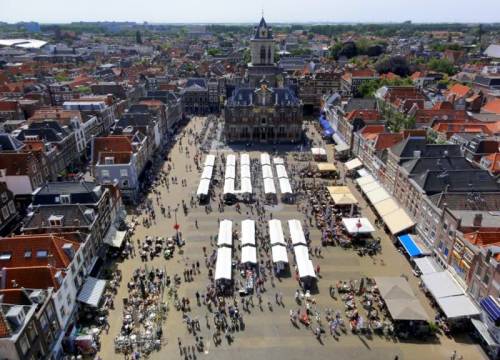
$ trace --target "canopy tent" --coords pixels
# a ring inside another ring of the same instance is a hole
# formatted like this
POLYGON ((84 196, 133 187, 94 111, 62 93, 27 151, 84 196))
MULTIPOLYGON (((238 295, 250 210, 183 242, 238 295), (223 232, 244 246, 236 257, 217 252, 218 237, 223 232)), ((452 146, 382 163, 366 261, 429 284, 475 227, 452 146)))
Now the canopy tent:
POLYGON ((390 213, 399 209, 399 206, 397 202, 392 198, 388 198, 388 199, 383 200, 373 205, 378 214, 382 217, 390 213))
POLYGON ((398 320, 415 321, 419 320, 423 321, 427 321, 429 318, 427 314, 418 299, 415 298, 411 299, 394 299, 386 300, 385 302, 391 316, 393 320, 398 320))
POLYGON ((275 157, 273 158, 273 162, 276 166, 277 165, 279 164, 284 165, 284 159, 281 157, 275 157))
POLYGON ((264 190, 265 194, 276 194, 276 190, 274 182, 275 181, 271 178, 264 178, 264 190))
POLYGON ((228 165, 225 169, 225 179, 235 179, 236 172, 235 170, 235 166, 228 165))
POLYGON ((337 170, 336 166, 332 163, 324 162, 320 162, 316 164, 319 172, 336 172, 337 170))
POLYGON ((371 191, 381 188, 380 184, 376 181, 374 181, 369 183, 361 185, 360 186, 360 187, 363 193, 365 193, 365 194, 371 191))
POLYGON ((280 178, 288 178, 288 176, 284 165, 276 165, 275 167, 276 169, 277 177, 280 178))
POLYGON ((392 234, 395 235, 410 228, 416 224, 408 215, 404 209, 400 208, 396 210, 381 217, 392 234))
MULTIPOLYGON (((203 195, 208 195, 210 180, 206 179, 201 179, 197 190, 197 194, 198 196, 203 195)), ((234 183, 233 184, 234 186, 234 183)))
POLYGON ((357 204, 358 202, 354 195, 351 193, 350 189, 346 186, 331 186, 327 188, 330 196, 336 205, 346 205, 357 204))
POLYGON ((236 156, 233 154, 228 154, 226 157, 226 167, 229 166, 236 166, 236 156))
POLYGON ((288 259, 286 247, 284 246, 274 246, 271 248, 272 252, 272 257, 273 263, 283 262, 284 263, 288 263, 288 259))
POLYGON ((231 247, 232 245, 232 221, 225 219, 220 222, 219 226, 219 230, 217 242, 217 246, 227 246, 231 247))
POLYGON ((425 257, 415 258, 413 260, 420 273, 424 275, 433 273, 441 271, 439 266, 433 258, 429 256, 423 256, 425 257))
POLYGON ((251 245, 255 246, 255 222, 254 220, 246 219, 241 222, 241 244, 242 246, 251 245))
POLYGON ((281 221, 276 219, 272 219, 274 220, 269 220, 269 230, 270 240, 271 246, 279 244, 280 245, 286 245, 284 238, 281 221))
POLYGON ((500 318, 500 306, 496 300, 491 296, 488 296, 480 301, 480 306, 484 309, 486 313, 490 318, 493 322, 497 322, 500 318))
POLYGON ((464 291, 448 271, 443 271, 422 275, 421 279, 427 289, 428 289, 435 299, 446 297, 463 295, 464 291))
POLYGON ((295 219, 290 219, 292 220, 288 220, 289 229, 292 243, 294 246, 299 244, 303 245, 307 245, 307 244, 300 221, 295 219))
POLYGON ((405 234, 403 235, 398 236, 399 243, 401 243, 403 247, 410 257, 418 257, 424 255, 430 255, 430 252, 426 249, 420 246, 419 245, 411 234, 405 234))
POLYGON ((257 257, 256 248, 251 246, 246 246, 241 248, 241 263, 247 263, 256 264, 257 262, 257 257))
POLYGON ((241 181, 241 189, 239 192, 239 193, 244 194, 251 194, 252 192, 252 186, 251 182, 249 178, 242 178, 241 181))
POLYGON ((215 155, 209 154, 208 154, 205 159, 204 166, 209 166, 213 167, 215 165, 215 161, 216 159, 215 155))
POLYGON ((262 168, 262 174, 264 179, 269 178, 273 179, 273 175, 272 170, 270 165, 263 165, 262 168))
POLYGON ((311 153, 312 151, 313 156, 326 156, 327 154, 325 149, 323 148, 318 148, 314 147, 316 148, 311 148, 311 153))
POLYGON ((407 299, 411 299, 416 298, 407 280, 402 277, 394 276, 396 277, 376 277, 374 278, 381 295, 385 300, 390 299, 397 299, 402 300, 407 299))
POLYGON ((313 264, 309 257, 308 246, 300 245, 294 247, 295 258, 300 278, 316 278, 316 276, 313 264))
POLYGON ((363 177, 371 174, 364 168, 362 168, 357 170, 357 174, 361 177, 363 177))
POLYGON ((345 166, 347 170, 354 170, 363 166, 363 165, 360 159, 359 158, 355 158, 355 159, 349 161, 345 163, 345 166))
POLYGON ((289 180, 286 178, 280 178, 279 181, 280 188, 280 192, 283 194, 291 194, 293 193, 289 180))
POLYGON ((370 183, 375 181, 375 178, 371 175, 368 175, 361 177, 355 180, 358 185, 361 186, 365 184, 370 183))
POLYGON ((106 286, 106 280, 99 279, 92 277, 88 277, 82 287, 77 297, 77 300, 90 306, 96 308, 98 307, 106 286))
POLYGON ((372 205, 391 197, 389 193, 384 189, 380 187, 379 187, 365 194, 372 205))
POLYGON ((351 234, 362 234, 371 233, 375 231, 375 229, 367 218, 344 218, 343 217, 342 222, 347 231, 351 234))
POLYGON ((248 165, 241 165, 240 170, 240 176, 242 179, 245 178, 251 178, 250 166, 248 165))
POLYGON ((437 298, 436 301, 441 309, 445 314, 445 316, 449 319, 466 317, 475 316, 480 314, 479 310, 469 298, 468 296, 464 295, 459 295, 457 296, 453 296, 437 298))
MULTIPOLYGON (((347 144, 342 142, 334 147, 335 151, 340 153, 343 152, 348 151, 350 148, 347 144)), ((335 136, 337 134, 334 134, 334 138, 335 136)))
POLYGON ((234 178, 226 178, 224 184, 224 188, 223 193, 224 195, 229 194, 235 194, 235 186, 234 182, 235 182, 234 178))
POLYGON ((247 165, 245 166, 250 166, 250 157, 248 153, 244 153, 240 155, 240 165, 242 166, 247 165))
POLYGON ((260 158, 261 165, 271 165, 270 157, 268 153, 261 153, 260 158))
POLYGON ((127 230, 123 231, 119 231, 113 224, 109 227, 109 229, 103 242, 107 244, 112 247, 119 248, 121 247, 125 238, 127 234, 127 230))
POLYGON ((232 265, 231 261, 232 249, 230 248, 219 248, 217 251, 217 255, 215 273, 215 280, 219 280, 223 279, 230 280, 232 279, 232 265))
POLYGON ((209 179, 209 181, 212 177, 213 171, 213 167, 209 166, 205 166, 203 169, 202 176, 201 174, 201 179, 209 179))

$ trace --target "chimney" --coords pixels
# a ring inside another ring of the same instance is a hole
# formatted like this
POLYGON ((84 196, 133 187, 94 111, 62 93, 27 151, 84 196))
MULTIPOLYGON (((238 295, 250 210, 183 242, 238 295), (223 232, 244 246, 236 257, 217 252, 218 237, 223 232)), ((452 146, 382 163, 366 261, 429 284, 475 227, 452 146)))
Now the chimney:
POLYGON ((483 215, 480 213, 476 213, 473 220, 473 226, 476 227, 481 227, 482 219, 483 219, 483 215))

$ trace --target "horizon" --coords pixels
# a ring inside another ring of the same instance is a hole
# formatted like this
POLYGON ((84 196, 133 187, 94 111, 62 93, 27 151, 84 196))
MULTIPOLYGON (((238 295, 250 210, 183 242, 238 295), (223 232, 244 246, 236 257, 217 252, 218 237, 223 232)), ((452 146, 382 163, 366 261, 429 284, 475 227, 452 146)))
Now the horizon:
POLYGON ((450 23, 467 24, 500 23, 500 0, 476 0, 475 11, 464 11, 471 3, 465 0, 443 0, 439 2, 432 0, 419 0, 417 8, 414 1, 406 0, 381 0, 368 2, 364 0, 270 0, 265 4, 258 4, 225 0, 214 0, 210 1, 188 0, 178 3, 171 3, 158 0, 143 0, 139 7, 135 0, 110 0, 103 3, 97 0, 88 0, 84 3, 75 3, 70 6, 63 0, 47 0, 43 2, 32 0, 2 0, 0 21, 10 23, 34 21, 43 24, 69 24, 75 22, 127 22, 174 25, 179 24, 254 24, 260 19, 262 12, 267 21, 272 24, 357 24, 361 23, 374 24, 401 23, 407 21, 417 24, 450 23))

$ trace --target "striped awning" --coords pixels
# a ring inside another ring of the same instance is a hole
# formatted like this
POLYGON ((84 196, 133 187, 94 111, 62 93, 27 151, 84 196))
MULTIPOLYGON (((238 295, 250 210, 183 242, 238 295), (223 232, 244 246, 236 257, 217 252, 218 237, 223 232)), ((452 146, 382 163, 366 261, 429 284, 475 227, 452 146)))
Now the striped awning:
POLYGON ((103 280, 92 277, 88 277, 81 289, 78 295, 77 300, 90 306, 94 307, 98 307, 106 286, 106 280, 103 280))
POLYGON ((480 301, 481 306, 492 320, 496 322, 500 319, 500 308, 496 301, 490 296, 488 296, 480 301))

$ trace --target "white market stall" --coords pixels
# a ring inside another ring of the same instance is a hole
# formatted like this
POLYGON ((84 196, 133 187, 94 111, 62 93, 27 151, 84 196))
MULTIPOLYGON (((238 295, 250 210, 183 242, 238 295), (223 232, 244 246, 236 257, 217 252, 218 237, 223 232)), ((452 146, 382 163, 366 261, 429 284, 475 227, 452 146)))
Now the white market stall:
POLYGON ((288 264, 288 261, 287 250, 285 246, 274 246, 270 249, 272 250, 272 255, 273 263, 277 264, 278 263, 284 263, 288 264))
POLYGON ((271 178, 265 178, 264 181, 264 192, 266 195, 269 194, 276 194, 276 190, 274 182, 275 181, 271 178))
POLYGON ((99 279, 89 276, 86 280, 77 296, 77 300, 89 306, 96 308, 98 307, 103 295, 106 285, 106 280, 99 279))
POLYGON ((342 222, 348 233, 352 235, 361 234, 367 234, 371 233, 375 231, 375 229, 367 218, 344 218, 343 217, 342 222))
POLYGON ((286 241, 285 243, 282 226, 281 220, 273 219, 269 221, 269 228, 270 242, 271 246, 277 245, 281 245, 286 246, 286 241))
POLYGON ((236 166, 226 166, 225 171, 225 175, 224 173, 225 179, 235 179, 236 174, 235 167, 236 166))
POLYGON ((327 153, 325 149, 324 148, 320 148, 314 147, 316 148, 311 148, 311 152, 315 161, 326 161, 327 159, 327 153))
POLYGON ((316 276, 313 264, 309 257, 308 246, 300 245, 294 247, 295 260, 297 265, 298 274, 301 282, 302 282, 304 289, 309 290, 315 285, 316 276))
POLYGON ((273 158, 273 162, 276 166, 277 165, 279 164, 284 165, 284 159, 280 157, 275 157, 273 158))
POLYGON ((215 165, 216 156, 211 154, 208 154, 205 159, 204 166, 205 167, 209 166, 212 167, 215 165))
POLYGON ((261 153, 260 158, 261 165, 271 165, 271 162, 270 157, 268 153, 261 153))
POLYGON ((435 273, 441 271, 439 266, 435 260, 432 257, 428 256, 423 256, 425 257, 415 258, 413 260, 417 268, 423 276, 424 275, 435 273))
POLYGON ((368 175, 361 177, 355 180, 357 184, 361 187, 362 185, 370 183, 375 181, 375 178, 371 175, 368 175))
POLYGON ((391 196, 384 188, 380 187, 377 188, 365 194, 372 205, 389 198, 391 198, 391 196))
POLYGON ((404 209, 398 207, 398 209, 390 213, 384 215, 382 218, 387 227, 391 233, 391 234, 395 235, 414 226, 415 222, 410 218, 404 209))
POLYGON ((226 157, 226 167, 231 166, 236 166, 236 156, 233 154, 228 154, 226 157))
POLYGON ((240 170, 240 175, 241 179, 246 178, 250 179, 251 178, 251 174, 250 167, 249 165, 241 165, 240 170))
POLYGON ((277 165, 275 166, 276 170, 277 176, 279 178, 288 178, 287 172, 285 166, 283 165, 277 165))
POLYGON ((290 235, 292 243, 294 246, 299 245, 307 245, 307 244, 302 227, 300 220, 292 219, 288 221, 290 235))
POLYGON ((205 166, 202 172, 201 179, 206 179, 211 180, 213 172, 213 167, 209 166, 205 166))
POLYGON ((252 246, 246 246, 241 248, 241 263, 244 264, 257 264, 257 257, 256 248, 252 246))
POLYGON ((222 246, 227 246, 231 247, 232 245, 233 238, 232 229, 232 221, 225 219, 220 222, 219 227, 219 231, 217 241, 217 246, 221 247, 222 246))
POLYGON ((246 219, 241 222, 241 246, 245 246, 249 245, 254 246, 256 245, 255 240, 255 222, 254 220, 246 219))
POLYGON ((240 165, 243 166, 250 166, 250 158, 249 154, 245 153, 242 153, 240 157, 240 165))
POLYGON ((269 178, 272 179, 273 177, 272 169, 270 165, 263 165, 262 167, 262 171, 263 179, 269 178))
POLYGON ((215 280, 217 285, 217 289, 219 294, 224 294, 228 293, 232 284, 232 249, 224 247, 217 250, 217 256, 215 270, 215 280))
POLYGON ((357 169, 363 167, 363 165, 360 159, 359 158, 355 158, 355 159, 349 161, 345 163, 345 166, 348 171, 356 170, 357 169))
POLYGON ((208 198, 209 190, 210 180, 206 179, 201 179, 197 191, 197 195, 200 199, 200 200, 208 198))
POLYGON ((280 178, 279 181, 280 190, 282 197, 282 201, 288 203, 292 203, 294 200, 294 196, 289 180, 286 178, 280 178))

